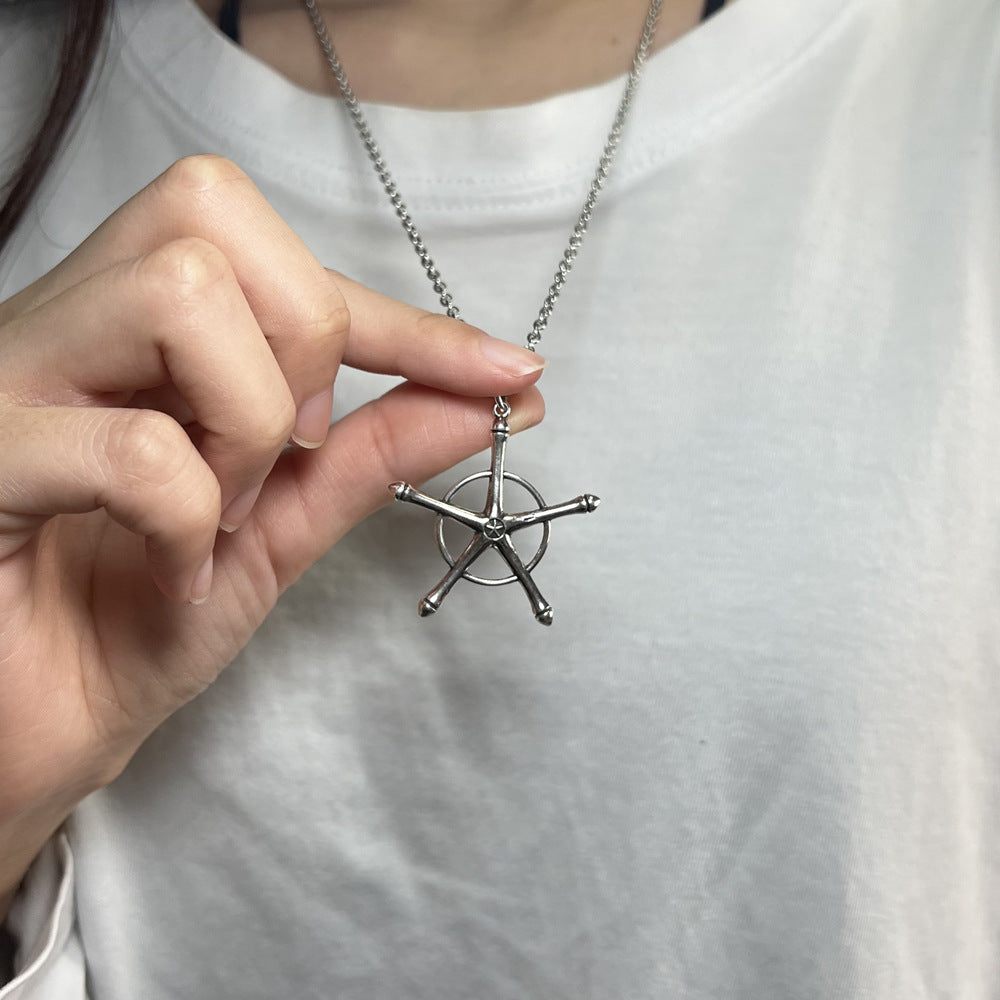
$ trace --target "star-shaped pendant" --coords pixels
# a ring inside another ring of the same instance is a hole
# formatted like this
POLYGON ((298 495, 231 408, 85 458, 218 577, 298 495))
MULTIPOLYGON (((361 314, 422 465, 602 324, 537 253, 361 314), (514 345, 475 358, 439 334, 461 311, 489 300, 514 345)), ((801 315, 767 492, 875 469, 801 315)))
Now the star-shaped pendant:
POLYGON ((422 617, 434 614, 460 577, 482 585, 502 585, 517 581, 524 588, 537 621, 544 625, 552 625, 553 610, 541 594, 531 576, 531 571, 538 564, 547 546, 551 520, 563 516, 594 511, 600 503, 599 497, 587 494, 562 504, 547 506, 537 490, 525 480, 504 470, 505 449, 510 433, 506 417, 510 413, 508 408, 496 410, 496 418, 492 427, 492 456, 490 469, 470 476, 453 486, 442 500, 431 497, 402 482, 390 484, 396 500, 416 504, 438 514, 438 543, 444 557, 451 567, 439 583, 420 601, 419 612, 422 617), (490 478, 485 508, 480 514, 449 503, 457 492, 475 480, 490 478), (478 577, 468 571, 481 554, 492 546, 510 567, 511 575, 498 579, 478 577), (529 492, 538 504, 537 508, 525 512, 509 514, 504 511, 503 490, 505 479, 516 482, 529 492), (535 554, 527 565, 523 563, 510 537, 514 532, 533 525, 542 525, 542 540, 535 554), (448 550, 444 538, 444 518, 450 518, 473 530, 473 537, 457 560, 448 550))

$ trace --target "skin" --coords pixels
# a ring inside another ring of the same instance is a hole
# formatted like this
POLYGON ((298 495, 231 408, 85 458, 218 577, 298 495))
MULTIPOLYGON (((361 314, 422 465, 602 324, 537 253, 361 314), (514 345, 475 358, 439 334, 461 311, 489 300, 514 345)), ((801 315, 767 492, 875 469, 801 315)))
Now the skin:
MULTIPOLYGON (((607 81, 627 71, 647 12, 648 0, 346 0, 333 0, 319 4, 356 95, 364 100, 440 109, 471 109, 520 104, 607 81)), ((335 86, 300 0, 241 0, 241 45, 303 88, 329 94, 335 86)), ((665 0, 653 50, 666 46, 699 23, 703 0, 665 0)), ((222 0, 196 0, 213 23, 217 23, 222 0)))
MULTIPOLYGON (((235 165, 215 156, 182 159, 124 205, 60 265, 0 306, 0 692, 0 921, 35 854, 82 798, 115 779, 150 732, 211 683, 253 635, 282 592, 354 525, 390 499, 387 482, 422 482, 482 449, 493 416, 483 397, 512 396, 514 432, 541 420, 540 358, 468 326, 388 299, 322 267, 235 165), (334 382, 341 364, 403 376, 409 381, 329 427, 334 382)), ((647 0, 342 0, 323 5, 360 98, 443 108, 476 108, 520 103, 608 80, 628 68, 647 0)), ((298 0, 244 0, 245 47, 303 87, 329 93, 332 80, 298 0)), ((667 0, 657 44, 663 46, 697 24, 701 0, 667 0)), ((198 0, 207 16, 216 21, 221 0, 198 0)))
POLYGON ((54 270, 0 306, 0 691, 0 898, 5 908, 38 850, 81 798, 114 779, 142 742, 166 717, 209 685, 247 641, 287 587, 358 521, 392 498, 385 485, 394 480, 422 481, 480 450, 492 420, 482 397, 517 393, 512 425, 518 430, 542 418, 542 401, 534 387, 542 359, 462 323, 400 304, 322 268, 234 163, 203 155, 180 161, 127 203, 54 270), (407 377, 408 382, 327 428, 340 364, 407 377))

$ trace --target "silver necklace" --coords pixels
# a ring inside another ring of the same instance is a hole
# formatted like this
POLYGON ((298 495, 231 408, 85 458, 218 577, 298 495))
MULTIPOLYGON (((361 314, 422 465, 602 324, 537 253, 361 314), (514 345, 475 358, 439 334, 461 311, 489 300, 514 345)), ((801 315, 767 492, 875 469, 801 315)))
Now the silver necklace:
MULTIPOLYGON (((530 575, 547 549, 551 521, 561 516, 593 512, 601 501, 589 493, 562 504, 547 505, 534 485, 505 470, 506 443, 510 435, 508 420, 512 408, 504 396, 495 398, 491 466, 458 482, 439 501, 402 482, 390 484, 396 500, 419 505, 437 514, 437 538, 440 551, 450 568, 446 574, 423 598, 418 607, 421 617, 434 614, 456 582, 462 578, 481 585, 498 586, 518 581, 525 590, 537 621, 547 626, 552 624, 553 611, 530 575), (481 577, 469 572, 472 565, 488 548, 494 548, 510 568, 510 575, 499 578, 481 577), (487 499, 483 511, 470 511, 451 502, 462 489, 479 480, 488 479, 487 499), (537 550, 525 565, 509 537, 516 531, 534 525, 542 526, 542 535, 537 550), (526 512, 509 513, 505 510, 503 496, 505 482, 515 482, 533 497, 538 506, 526 512), (445 543, 444 518, 451 519, 472 530, 473 536, 461 555, 453 556, 445 543)), ((627 81, 588 193, 544 301, 526 337, 525 348, 535 352, 581 246, 599 196, 607 180, 660 16, 662 0, 650 0, 645 23, 635 51, 627 81)), ((461 318, 458 308, 407 209, 342 66, 315 0, 303 0, 317 37, 358 136, 408 238, 448 317, 461 318)))

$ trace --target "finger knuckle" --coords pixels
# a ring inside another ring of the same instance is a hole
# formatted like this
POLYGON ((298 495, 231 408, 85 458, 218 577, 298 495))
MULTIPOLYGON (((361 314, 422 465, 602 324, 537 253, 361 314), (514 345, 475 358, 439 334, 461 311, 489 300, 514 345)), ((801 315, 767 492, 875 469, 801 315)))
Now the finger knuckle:
POLYGON ((452 320, 441 314, 418 309, 414 309, 415 314, 413 320, 414 329, 419 336, 431 340, 438 339, 447 334, 453 334, 456 329, 452 320))
MULTIPOLYGON (((464 338, 474 336, 472 327, 457 323, 444 315, 414 308, 412 320, 413 338, 420 343, 436 345, 440 349, 460 349, 464 342, 464 338)), ((406 357, 401 340, 393 357, 393 363, 401 370, 406 357)))
POLYGON ((184 525, 186 533, 210 539, 218 529, 221 513, 221 490, 213 476, 206 476, 199 489, 187 491, 183 497, 179 497, 171 505, 172 516, 184 525))
POLYGON ((116 420, 107 428, 104 452, 111 466, 113 477, 123 488, 140 488, 161 486, 175 479, 181 471, 187 459, 187 452, 192 446, 182 428, 168 415, 152 410, 133 410, 116 420))
POLYGON ((343 296, 336 284, 329 280, 323 280, 315 295, 310 297, 300 324, 301 335, 320 353, 340 351, 349 333, 351 324, 351 316, 343 296))
POLYGON ((242 432, 264 452, 272 452, 283 446, 289 439, 295 425, 297 412, 293 396, 290 390, 266 405, 255 407, 252 414, 248 417, 249 426, 243 427, 242 432))
POLYGON ((162 184, 169 192, 183 198, 199 198, 219 186, 234 181, 249 181, 247 175, 237 165, 227 158, 214 154, 196 154, 181 158, 169 167, 161 177, 162 184))
POLYGON ((161 246, 150 252, 139 264, 140 279, 153 297, 170 307, 202 297, 214 287, 229 277, 231 269, 222 251, 206 240, 196 237, 182 237, 161 246))
POLYGON ((391 419, 384 399, 377 399, 372 402, 372 417, 368 426, 368 439, 366 447, 366 460, 377 464, 383 475, 391 475, 393 469, 397 468, 398 443, 396 427, 391 419))
MULTIPOLYGON (((171 521, 185 524, 187 530, 213 532, 217 526, 221 507, 221 489, 218 481, 201 459, 182 428, 168 415, 152 410, 134 410, 115 418, 105 429, 102 452, 110 469, 110 479, 118 493, 167 495, 171 521)), ((136 526, 142 530, 155 531, 158 527, 154 520, 136 526)))

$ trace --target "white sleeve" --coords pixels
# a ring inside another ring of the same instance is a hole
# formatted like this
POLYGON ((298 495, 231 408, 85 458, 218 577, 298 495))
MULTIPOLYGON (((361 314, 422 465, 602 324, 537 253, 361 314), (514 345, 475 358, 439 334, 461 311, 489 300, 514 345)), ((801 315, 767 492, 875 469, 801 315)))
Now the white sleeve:
POLYGON ((30 868, 15 899, 7 920, 7 926, 16 943, 14 979, 0 987, 0 1000, 87 1000, 83 951, 75 926, 73 857, 66 835, 61 832, 47 843, 30 868))

